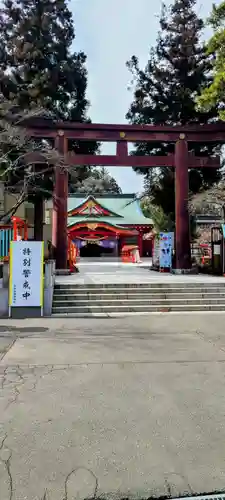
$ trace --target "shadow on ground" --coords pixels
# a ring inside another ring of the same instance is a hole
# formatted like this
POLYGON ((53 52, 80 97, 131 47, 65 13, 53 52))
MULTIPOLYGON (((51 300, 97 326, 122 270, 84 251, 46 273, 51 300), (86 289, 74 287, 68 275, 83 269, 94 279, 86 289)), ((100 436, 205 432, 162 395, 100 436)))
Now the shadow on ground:
MULTIPOLYGON (((15 333, 19 332, 18 333, 22 332, 26 333, 41 333, 46 332, 50 329, 46 327, 25 327, 21 326, 17 327, 16 326, 0 325, 0 335, 1 337, 1 333, 7 333, 5 332, 15 333)), ((17 321, 19 321, 18 319, 17 321)))

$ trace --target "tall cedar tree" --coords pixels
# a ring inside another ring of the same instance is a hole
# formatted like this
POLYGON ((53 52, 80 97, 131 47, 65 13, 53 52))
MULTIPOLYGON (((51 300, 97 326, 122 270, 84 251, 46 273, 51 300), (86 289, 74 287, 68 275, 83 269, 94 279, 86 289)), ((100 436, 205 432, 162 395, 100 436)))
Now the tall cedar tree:
MULTIPOLYGON (((202 124, 209 123, 218 115, 214 107, 207 112, 196 111, 196 96, 209 80, 210 62, 203 44, 200 39, 203 28, 203 21, 195 14, 196 0, 175 0, 173 4, 167 8, 163 5, 160 21, 160 30, 157 41, 156 47, 151 49, 148 62, 144 70, 140 69, 137 57, 133 56, 127 65, 131 72, 135 88, 133 101, 127 114, 127 119, 134 124, 152 124, 181 125, 197 123, 202 124)), ((164 168, 152 171, 137 168, 136 171, 150 177, 151 183, 151 195, 155 204, 161 206, 166 214, 174 214, 174 169, 164 168)), ((202 187, 206 188, 220 179, 220 172, 214 169, 204 169, 200 170, 192 169, 189 174, 189 184, 191 192, 198 192, 202 187)), ((134 155, 147 154, 164 155, 174 151, 174 145, 150 143, 146 145, 142 143, 135 145, 134 155)), ((194 151, 196 155, 212 154, 215 149, 216 145, 207 146, 203 144, 189 144, 189 148, 194 151)))
MULTIPOLYGON (((83 122, 88 120, 87 116, 88 102, 86 98, 87 80, 86 57, 83 52, 72 52, 71 47, 75 37, 72 15, 65 0, 3 0, 0 10, 0 29, 1 33, 0 48, 0 90, 3 96, 9 99, 23 109, 42 107, 53 113, 55 118, 83 122)), ((98 146, 96 142, 76 142, 71 145, 76 153, 94 153, 98 146)), ((42 224, 40 213, 42 203, 38 194, 35 198, 36 212, 35 218, 37 225, 39 219, 39 237, 42 224)), ((76 170, 76 177, 79 182, 88 176, 90 167, 82 167, 76 170)), ((47 191, 52 189, 52 182, 45 178, 43 186, 47 191)))
POLYGON ((219 118, 225 122, 225 84, 224 86, 225 78, 225 2, 224 0, 217 6, 213 5, 213 10, 208 22, 213 29, 213 34, 207 44, 208 53, 212 58, 212 80, 211 85, 203 89, 201 96, 197 98, 197 103, 200 109, 208 110, 215 106, 217 103, 218 107, 219 118))

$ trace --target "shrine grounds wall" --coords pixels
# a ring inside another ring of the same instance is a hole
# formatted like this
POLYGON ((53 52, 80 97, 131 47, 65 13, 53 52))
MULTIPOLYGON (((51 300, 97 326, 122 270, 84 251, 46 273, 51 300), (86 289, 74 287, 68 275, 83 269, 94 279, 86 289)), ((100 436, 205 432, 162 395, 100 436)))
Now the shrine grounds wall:
POLYGON ((51 260, 45 266, 45 271, 44 292, 44 316, 51 316, 52 310, 53 295, 54 291, 55 270, 55 261, 51 260))
MULTIPOLYGON (((49 239, 51 242, 52 236, 52 228, 50 224, 45 224, 43 228, 43 234, 44 246, 45 252, 47 252, 48 242, 49 239)), ((32 240, 33 238, 33 227, 29 227, 28 232, 28 238, 32 240)))
POLYGON ((0 317, 4 317, 8 316, 8 301, 9 287, 8 268, 8 264, 3 264, 1 265, 0 266, 0 317))
POLYGON ((8 288, 1 288, 0 291, 0 317, 4 317, 8 316, 8 288))

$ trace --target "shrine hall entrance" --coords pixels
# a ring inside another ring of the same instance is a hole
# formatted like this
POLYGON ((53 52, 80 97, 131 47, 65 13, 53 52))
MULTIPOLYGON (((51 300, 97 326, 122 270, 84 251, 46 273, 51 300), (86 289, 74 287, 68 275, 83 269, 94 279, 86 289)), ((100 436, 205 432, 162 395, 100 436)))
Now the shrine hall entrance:
POLYGON ((105 247, 98 243, 94 242, 85 242, 85 244, 80 247, 80 257, 97 258, 105 257, 109 256, 111 257, 115 255, 115 250, 114 246, 105 247))
POLYGON ((102 251, 101 252, 101 248, 98 244, 94 243, 87 243, 87 244, 81 247, 80 250, 80 256, 83 257, 101 257, 102 251))

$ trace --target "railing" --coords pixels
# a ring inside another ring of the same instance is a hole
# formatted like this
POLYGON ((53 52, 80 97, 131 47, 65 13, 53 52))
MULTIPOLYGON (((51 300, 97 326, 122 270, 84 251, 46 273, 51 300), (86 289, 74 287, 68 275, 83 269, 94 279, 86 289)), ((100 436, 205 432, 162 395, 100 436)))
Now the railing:
POLYGON ((28 228, 27 223, 22 219, 18 217, 14 216, 10 219, 12 220, 13 228, 13 240, 16 241, 19 239, 23 240, 27 240, 28 238, 28 228))
POLYGON ((0 226, 0 260, 6 262, 9 260, 9 256, 10 242, 19 240, 19 239, 23 240, 27 240, 28 234, 28 230, 26 222, 19 218, 14 216, 11 220, 12 220, 12 225, 6 225, 0 226))
POLYGON ((10 241, 14 240, 13 239, 13 229, 11 228, 7 229, 0 229, 0 258, 1 260, 6 261, 9 259, 9 255, 10 241))

